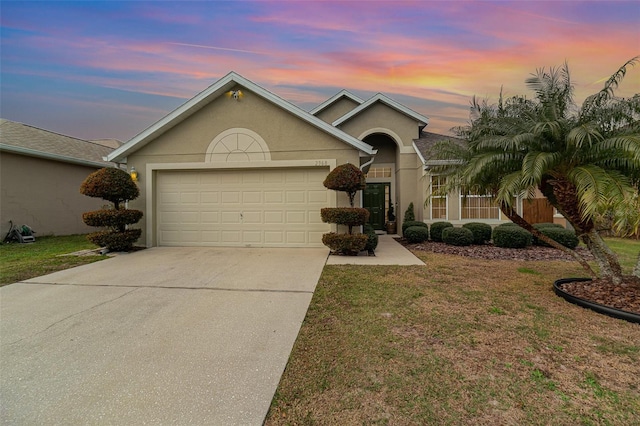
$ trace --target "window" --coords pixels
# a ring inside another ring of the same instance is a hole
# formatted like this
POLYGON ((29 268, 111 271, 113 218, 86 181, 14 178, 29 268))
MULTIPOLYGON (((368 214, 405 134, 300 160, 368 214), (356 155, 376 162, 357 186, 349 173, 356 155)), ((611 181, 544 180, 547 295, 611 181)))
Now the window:
POLYGON ((371 167, 368 172, 366 176, 366 178, 390 178, 391 176, 391 168, 389 167, 371 167))
POLYGON ((471 194, 465 196, 461 195, 461 219, 499 219, 500 211, 497 205, 493 201, 493 197, 489 196, 475 195, 471 194))
POLYGON ((444 190, 446 183, 446 177, 442 176, 431 176, 431 219, 447 219, 447 206, 446 193, 445 195, 444 190))

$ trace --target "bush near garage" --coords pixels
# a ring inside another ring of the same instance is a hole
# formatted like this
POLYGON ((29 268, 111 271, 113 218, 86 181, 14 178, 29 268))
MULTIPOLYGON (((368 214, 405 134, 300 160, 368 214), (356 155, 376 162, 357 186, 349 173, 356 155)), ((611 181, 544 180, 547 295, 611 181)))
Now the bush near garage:
POLYGON ((532 237, 531 233, 517 225, 513 224, 504 224, 494 227, 492 237, 495 246, 506 248, 524 248, 532 245, 532 237))
POLYGON ((486 223, 474 222, 470 222, 461 226, 471 231, 473 235, 473 244, 480 245, 484 244, 491 240, 492 232, 492 227, 486 223))
POLYGON ((113 205, 97 211, 83 213, 83 221, 87 225, 106 229, 86 235, 89 241, 101 247, 105 247, 111 251, 127 251, 132 249, 134 243, 140 236, 142 231, 138 229, 128 229, 128 226, 136 223, 144 216, 141 210, 127 209, 123 204, 138 197, 139 193, 138 187, 127 172, 118 168, 102 168, 90 174, 83 182, 80 187, 80 193, 90 197, 101 198, 112 203, 113 205))
POLYGON ((334 223, 339 225, 354 226, 359 226, 368 221, 370 213, 366 208, 352 208, 347 207, 343 208, 321 208, 321 218, 324 223, 334 223))
POLYGON ((452 226, 454 225, 449 222, 443 221, 439 221, 441 222, 435 222, 431 224, 430 228, 432 241, 437 242, 442 242, 442 232, 445 228, 454 227, 452 226))
POLYGON ((442 238, 443 242, 450 245, 459 246, 469 246, 473 244, 474 240, 474 234, 470 229, 462 227, 448 227, 443 229, 442 234, 442 238))
POLYGON ((402 231, 403 235, 408 227, 415 226, 420 226, 424 227, 428 229, 428 224, 425 223, 420 221, 404 221, 402 225, 402 231))
POLYGON ((405 239, 410 243, 420 243, 425 241, 429 239, 429 232, 428 228, 421 226, 409 226, 403 234, 405 239))

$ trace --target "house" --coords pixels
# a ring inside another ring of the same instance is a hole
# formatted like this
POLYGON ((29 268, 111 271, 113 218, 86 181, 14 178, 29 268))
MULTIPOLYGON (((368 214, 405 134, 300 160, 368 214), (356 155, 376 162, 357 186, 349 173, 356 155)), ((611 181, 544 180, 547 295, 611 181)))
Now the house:
POLYGON ((3 237, 7 234, 11 221, 18 226, 26 224, 36 231, 36 236, 51 235, 67 235, 91 232, 96 230, 85 225, 82 220, 82 213, 100 208, 105 201, 84 196, 79 191, 80 185, 89 174, 103 167, 113 167, 113 163, 106 162, 103 158, 113 151, 113 140, 106 145, 99 142, 92 142, 63 135, 5 119, 0 119, 0 231, 3 237))
POLYGON ((150 246, 243 246, 292 247, 321 246, 321 235, 333 229, 320 220, 320 208, 348 205, 347 196, 325 189, 322 182, 331 169, 342 163, 356 164, 367 173, 367 188, 355 202, 371 210, 371 222, 377 230, 383 228, 392 204, 400 227, 403 213, 411 202, 416 208, 416 220, 447 220, 458 223, 477 219, 497 223, 505 219, 489 207, 483 197, 471 206, 460 207, 460 196, 451 196, 440 201, 425 203, 433 186, 438 184, 438 178, 430 174, 428 152, 433 138, 448 138, 423 131, 429 119, 380 93, 365 101, 343 90, 308 113, 233 71, 108 155, 106 159, 136 170, 141 193, 130 205, 145 212, 141 224, 143 231, 141 243, 150 246))

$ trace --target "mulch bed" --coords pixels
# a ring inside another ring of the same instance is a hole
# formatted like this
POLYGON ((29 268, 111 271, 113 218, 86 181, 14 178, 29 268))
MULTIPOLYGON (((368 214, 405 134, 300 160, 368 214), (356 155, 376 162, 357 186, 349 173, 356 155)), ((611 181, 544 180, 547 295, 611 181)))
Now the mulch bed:
MULTIPOLYGON (((438 242, 425 242, 417 244, 410 244, 405 240, 401 238, 396 240, 411 250, 418 251, 425 251, 444 254, 464 256, 473 258, 495 260, 530 261, 576 261, 571 255, 549 247, 533 246, 523 249, 512 249, 496 247, 490 244, 475 246, 458 247, 438 242)), ((567 283, 562 286, 563 291, 579 298, 624 311, 640 314, 640 278, 632 276, 625 276, 622 285, 615 285, 610 280, 602 279, 591 281, 567 283)), ((575 250, 587 260, 593 260, 591 253, 585 248, 580 247, 575 250)))

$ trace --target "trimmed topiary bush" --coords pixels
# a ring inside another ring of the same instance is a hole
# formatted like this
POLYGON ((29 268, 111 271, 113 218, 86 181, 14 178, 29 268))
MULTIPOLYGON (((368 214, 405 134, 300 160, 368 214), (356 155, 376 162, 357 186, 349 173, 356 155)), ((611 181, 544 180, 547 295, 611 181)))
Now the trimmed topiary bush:
POLYGON ((404 234, 406 229, 411 226, 420 226, 424 227, 428 229, 428 225, 426 223, 418 221, 404 221, 402 225, 402 232, 404 236, 404 234))
MULTIPOLYGON (((575 231, 566 229, 562 227, 543 227, 537 229, 543 234, 562 245, 568 248, 573 249, 577 247, 579 243, 578 237, 576 236, 575 231)), ((534 245, 545 246, 549 246, 547 243, 534 237, 533 242, 534 245)))
POLYGON ((111 251, 129 251, 140 236, 142 231, 138 229, 127 229, 128 225, 137 223, 143 217, 143 211, 125 208, 122 204, 139 196, 139 189, 126 171, 116 168, 103 168, 89 175, 81 184, 80 191, 83 195, 100 198, 113 203, 112 208, 105 208, 101 210, 84 213, 82 217, 86 225, 108 229, 86 235, 88 239, 93 243, 99 246, 104 247, 111 251))
POLYGON ((323 182, 323 184, 326 188, 337 191, 345 192, 349 195, 350 205, 353 207, 354 198, 357 191, 362 190, 366 187, 366 176, 359 168, 352 164, 346 163, 335 168, 329 173, 323 182))
POLYGON ((468 246, 474 243, 474 236, 473 232, 469 229, 464 227, 456 228, 458 227, 447 227, 442 230, 442 238, 443 242, 450 245, 459 246, 468 246))
POLYGON ((410 243, 420 243, 428 240, 429 236, 429 229, 421 226, 410 226, 405 230, 404 234, 404 238, 410 243))
POLYGON ((322 239, 323 244, 328 247, 333 251, 337 253, 341 253, 347 255, 356 255, 366 247, 368 240, 368 236, 365 234, 339 234, 331 232, 333 233, 329 233, 323 234, 322 239))
POLYGON ((403 222, 410 222, 415 221, 415 217, 414 208, 413 202, 411 202, 407 208, 404 214, 403 222))
POLYGON ((471 222, 463 225, 462 227, 467 229, 471 231, 473 235, 473 244, 482 245, 491 240, 492 232, 492 227, 485 223, 475 222, 471 222))
POLYGON ((454 226, 449 222, 443 221, 439 221, 441 222, 435 222, 431 224, 430 228, 432 241, 438 242, 442 242, 442 232, 445 228, 449 228, 454 226))
POLYGON ((507 248, 524 248, 532 244, 532 234, 519 226, 500 225, 493 229, 493 242, 495 246, 507 248))

